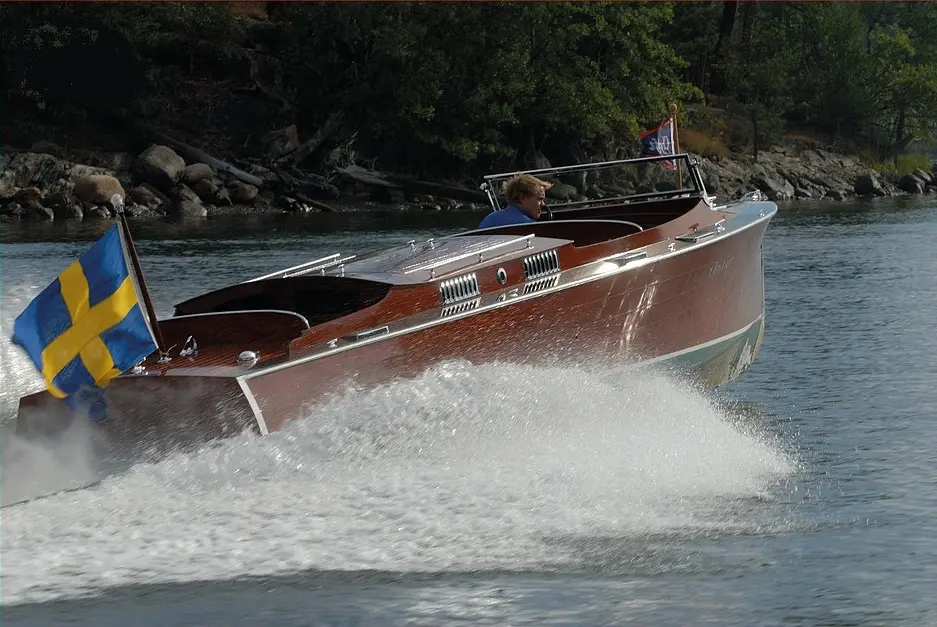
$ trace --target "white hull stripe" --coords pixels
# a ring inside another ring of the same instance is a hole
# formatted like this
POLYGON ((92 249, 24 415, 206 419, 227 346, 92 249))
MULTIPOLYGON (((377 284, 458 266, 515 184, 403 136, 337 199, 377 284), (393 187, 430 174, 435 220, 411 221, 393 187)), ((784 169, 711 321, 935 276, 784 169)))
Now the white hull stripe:
POLYGON ((237 381, 254 414, 255 419, 257 423, 258 429, 261 435, 268 435, 268 429, 261 410, 253 393, 252 393, 243 377, 238 377, 237 381))
POLYGON ((633 365, 638 366, 644 366, 669 360, 678 358, 684 355, 703 350, 721 343, 729 341, 738 337, 746 333, 756 324, 760 323, 764 317, 764 314, 760 314, 755 320, 740 329, 721 337, 687 348, 661 356, 637 362, 633 365))

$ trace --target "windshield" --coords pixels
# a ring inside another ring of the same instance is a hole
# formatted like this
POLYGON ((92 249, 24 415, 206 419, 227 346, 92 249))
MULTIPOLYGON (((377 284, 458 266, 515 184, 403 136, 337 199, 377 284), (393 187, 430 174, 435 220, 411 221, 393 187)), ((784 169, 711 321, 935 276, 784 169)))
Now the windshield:
POLYGON ((486 176, 482 189, 487 195, 493 209, 500 209, 506 204, 502 191, 503 184, 517 174, 526 173, 552 184, 546 193, 548 203, 555 208, 587 206, 596 202, 641 198, 707 196, 695 163, 685 154, 672 155, 612 161, 526 171, 494 174, 486 176))

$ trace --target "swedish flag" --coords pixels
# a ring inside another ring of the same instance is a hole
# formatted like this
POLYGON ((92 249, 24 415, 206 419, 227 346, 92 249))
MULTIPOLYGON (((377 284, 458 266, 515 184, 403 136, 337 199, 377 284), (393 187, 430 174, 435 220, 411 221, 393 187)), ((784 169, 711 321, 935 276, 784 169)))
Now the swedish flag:
POLYGON ((35 298, 15 320, 12 341, 24 349, 42 375, 50 393, 58 398, 71 399, 94 387, 100 388, 153 352, 157 347, 152 331, 140 305, 136 284, 128 269, 126 247, 116 223, 88 250, 35 298))

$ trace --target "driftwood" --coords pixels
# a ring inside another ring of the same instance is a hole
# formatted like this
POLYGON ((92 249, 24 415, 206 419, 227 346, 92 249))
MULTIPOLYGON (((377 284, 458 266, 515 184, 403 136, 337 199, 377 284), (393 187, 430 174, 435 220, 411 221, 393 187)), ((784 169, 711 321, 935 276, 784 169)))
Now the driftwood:
POLYGON ((301 192, 297 192, 295 195, 298 200, 318 209, 324 212, 334 212, 335 208, 323 202, 316 200, 301 192))
POLYGON ((346 177, 357 182, 376 187, 402 190, 408 192, 428 194, 467 202, 488 203, 488 198, 484 192, 463 187, 415 180, 388 174, 354 165, 349 166, 335 170, 346 177))
POLYGON ((301 172, 295 168, 276 168, 272 170, 277 174, 281 182, 281 186, 285 192, 306 192, 321 195, 332 198, 336 198, 340 195, 337 187, 330 182, 323 176, 317 174, 306 172, 301 172))
POLYGON ((291 163, 292 165, 297 166, 314 153, 331 134, 335 131, 342 119, 343 115, 340 110, 331 114, 324 124, 321 126, 311 138, 289 153, 278 158, 277 161, 281 163, 291 163))
POLYGON ((200 162, 205 163, 210 166, 216 171, 223 171, 244 182, 257 187, 263 187, 265 182, 261 178, 246 172, 226 162, 212 156, 199 149, 162 134, 161 139, 179 151, 188 162, 200 162))

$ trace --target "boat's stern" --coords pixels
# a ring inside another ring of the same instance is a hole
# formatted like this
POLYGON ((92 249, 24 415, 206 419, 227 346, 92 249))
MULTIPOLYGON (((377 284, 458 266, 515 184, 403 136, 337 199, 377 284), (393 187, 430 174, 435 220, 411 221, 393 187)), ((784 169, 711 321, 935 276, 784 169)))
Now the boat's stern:
POLYGON ((115 378, 105 389, 98 389, 78 401, 68 404, 44 391, 25 396, 20 400, 15 429, 17 436, 29 439, 56 439, 61 437, 78 421, 90 423, 94 434, 113 452, 137 458, 163 454, 174 450, 191 449, 213 439, 235 435, 247 431, 262 432, 248 394, 234 377, 186 376, 132 376, 115 378))

